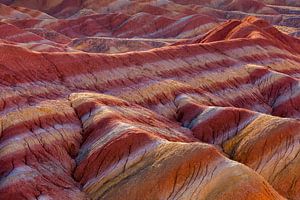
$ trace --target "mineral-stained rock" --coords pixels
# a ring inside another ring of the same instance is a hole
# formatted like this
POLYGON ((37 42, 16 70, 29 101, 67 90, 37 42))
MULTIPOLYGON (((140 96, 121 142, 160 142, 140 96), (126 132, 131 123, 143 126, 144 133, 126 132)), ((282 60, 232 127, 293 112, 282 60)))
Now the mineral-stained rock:
POLYGON ((0 173, 1 177, 0 188, 0 199, 28 199, 41 198, 45 195, 57 199, 84 199, 86 195, 78 188, 79 184, 74 181, 71 176, 76 165, 72 157, 76 155, 81 141, 80 128, 80 123, 74 111, 66 100, 48 100, 40 103, 34 106, 27 106, 8 113, 1 119, 1 130, 0 173))
POLYGON ((212 1, 182 0, 157 1, 152 0, 134 1, 107 0, 103 1, 37 0, 0 1, 0 199, 9 200, 38 199, 54 199, 161 200, 223 200, 260 199, 265 200, 300 199, 300 160, 299 155, 300 119, 300 39, 291 36, 299 32, 299 6, 296 1, 274 0, 216 0, 212 1))
POLYGON ((254 199, 281 199, 261 177, 244 166, 226 158, 215 147, 196 142, 187 130, 183 130, 176 124, 170 122, 145 109, 108 96, 82 93, 84 94, 72 94, 70 97, 72 104, 82 120, 84 141, 76 159, 78 165, 74 175, 75 179, 83 185, 83 191, 92 199, 123 199, 124 195, 129 199, 175 199, 222 199, 227 198, 254 199), (242 185, 246 185, 246 188, 241 189, 242 185), (230 183, 230 187, 225 186, 230 183))
POLYGON ((277 117, 249 111, 244 109, 225 107, 203 106, 189 96, 181 96, 177 99, 178 111, 178 115, 184 126, 192 130, 194 136, 204 142, 219 145, 230 158, 246 165, 252 168, 260 174, 281 194, 291 199, 299 199, 300 185, 297 184, 300 178, 299 164, 300 158, 298 155, 300 150, 298 143, 300 136, 300 122, 295 119, 289 119, 277 117))

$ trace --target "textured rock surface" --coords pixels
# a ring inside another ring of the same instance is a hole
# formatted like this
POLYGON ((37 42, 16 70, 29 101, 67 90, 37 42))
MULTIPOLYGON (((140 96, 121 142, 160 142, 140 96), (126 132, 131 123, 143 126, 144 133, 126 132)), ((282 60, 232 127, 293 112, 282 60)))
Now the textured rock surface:
POLYGON ((300 27, 298 21, 300 10, 297 2, 287 1, 224 0, 208 1, 184 0, 162 1, 73 1, 67 0, 47 1, 31 0, 0 1, 0 136, 0 199, 11 200, 36 199, 108 199, 152 200, 179 199, 223 200, 232 199, 263 200, 300 199, 300 82, 300 40, 294 37, 300 27))
POLYGON ((60 51, 67 52, 80 51, 97 53, 113 53, 131 51, 138 51, 167 46, 185 39, 203 36, 206 32, 222 23, 228 19, 242 19, 248 16, 257 16, 267 21, 283 32, 295 36, 299 36, 300 12, 297 1, 282 1, 232 0, 209 0, 205 1, 185 0, 174 0, 170 1, 158 0, 137 0, 133 1, 119 0, 102 1, 86 0, 82 1, 76 0, 16 0, 12 1, 2 0, 0 6, 0 17, 2 21, 1 28, 11 30, 0 35, 0 38, 10 42, 14 42, 18 45, 39 52, 46 52, 60 51))

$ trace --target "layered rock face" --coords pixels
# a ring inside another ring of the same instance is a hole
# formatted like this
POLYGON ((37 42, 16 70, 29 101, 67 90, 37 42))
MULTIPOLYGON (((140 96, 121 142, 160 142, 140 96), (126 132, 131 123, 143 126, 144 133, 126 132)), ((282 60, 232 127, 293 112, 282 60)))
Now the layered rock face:
POLYGON ((73 199, 184 200, 196 200, 258 199, 267 200, 300 199, 300 96, 300 40, 293 36, 300 27, 297 22, 299 6, 297 2, 287 1, 222 0, 212 1, 177 0, 169 1, 73 1, 63 0, 57 1, 0 1, 0 137, 0 199, 9 200, 38 199, 73 199), (288 19, 294 19, 293 23, 286 23, 288 19))
POLYGON ((40 52, 80 52, 103 53, 113 53, 133 51, 140 51, 167 46, 185 39, 204 36, 207 31, 218 26, 229 19, 242 19, 248 16, 256 16, 267 21, 282 31, 293 36, 299 36, 300 12, 297 1, 285 1, 229 0, 174 0, 170 1, 160 0, 136 0, 132 1, 120 0, 102 0, 101 2, 93 0, 86 0, 82 1, 76 0, 14 0, 10 1, 2 0, 0 6, 1 29, 0 38, 6 42, 40 52))

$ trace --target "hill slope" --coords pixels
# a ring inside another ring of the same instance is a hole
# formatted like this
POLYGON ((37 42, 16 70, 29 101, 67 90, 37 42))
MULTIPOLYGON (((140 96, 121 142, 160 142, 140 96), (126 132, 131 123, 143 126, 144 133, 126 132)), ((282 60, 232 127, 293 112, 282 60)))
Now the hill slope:
POLYGON ((300 40, 280 31, 271 24, 283 22, 273 19, 287 17, 279 13, 294 10, 297 5, 282 6, 282 1, 263 2, 248 1, 251 6, 240 1, 195 1, 191 0, 157 1, 104 1, 98 4, 93 1, 18 1, 1 1, 1 3, 0 63, 0 199, 150 199, 212 199, 216 200, 237 199, 296 200, 300 198, 300 159, 299 155, 300 121, 300 40), (265 19, 260 19, 254 16, 226 21, 225 15, 241 13, 244 17, 256 11, 265 19))

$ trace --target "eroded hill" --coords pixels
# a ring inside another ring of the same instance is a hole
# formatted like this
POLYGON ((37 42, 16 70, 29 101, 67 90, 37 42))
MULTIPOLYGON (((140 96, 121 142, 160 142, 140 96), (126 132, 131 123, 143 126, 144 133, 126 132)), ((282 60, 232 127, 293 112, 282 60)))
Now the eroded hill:
POLYGON ((214 200, 235 199, 264 199, 269 200, 290 199, 295 200, 300 199, 300 121, 300 40, 293 36, 295 32, 288 35, 283 29, 298 30, 299 4, 288 1, 231 1, 227 0, 211 1, 178 0, 168 1, 37 1, 18 1, 1 1, 0 16, 0 199, 40 199, 137 199, 161 200, 170 199, 210 199, 214 200), (288 19, 295 19, 294 23, 284 24, 288 19))

